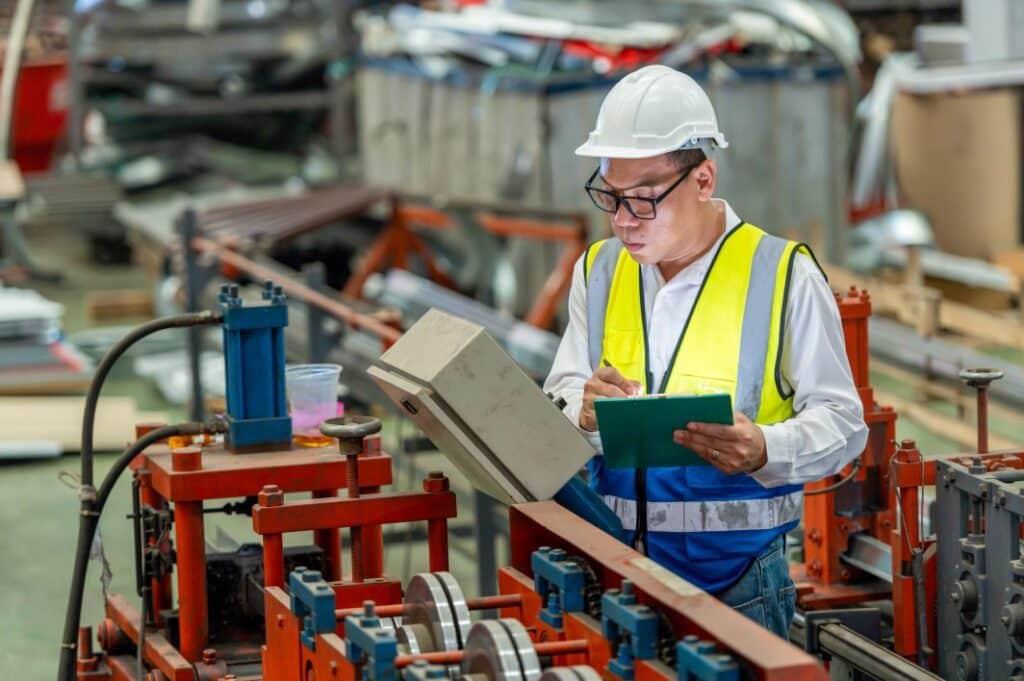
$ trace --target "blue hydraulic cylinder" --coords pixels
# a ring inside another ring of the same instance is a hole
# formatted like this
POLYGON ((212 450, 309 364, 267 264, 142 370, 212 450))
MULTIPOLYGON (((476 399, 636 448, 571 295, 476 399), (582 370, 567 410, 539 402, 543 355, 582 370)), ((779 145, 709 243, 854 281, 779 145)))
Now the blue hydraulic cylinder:
POLYGON ((287 301, 281 290, 268 280, 264 283, 263 304, 244 306, 236 285, 223 286, 219 298, 224 317, 223 328, 228 429, 227 442, 231 450, 257 451, 291 446, 292 424, 287 409, 284 330, 288 323, 287 301))

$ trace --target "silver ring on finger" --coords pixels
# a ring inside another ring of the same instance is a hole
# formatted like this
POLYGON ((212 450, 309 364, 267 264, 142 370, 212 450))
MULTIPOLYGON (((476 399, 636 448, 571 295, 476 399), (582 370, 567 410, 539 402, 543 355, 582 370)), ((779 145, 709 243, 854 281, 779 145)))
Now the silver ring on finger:
POLYGON ((712 449, 711 452, 712 459, 716 461, 720 458, 721 452, 717 449, 712 449))

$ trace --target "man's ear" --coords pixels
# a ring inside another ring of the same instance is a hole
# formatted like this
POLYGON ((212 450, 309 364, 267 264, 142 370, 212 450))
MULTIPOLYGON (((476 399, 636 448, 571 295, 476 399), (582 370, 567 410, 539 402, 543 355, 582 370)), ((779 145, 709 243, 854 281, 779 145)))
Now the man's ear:
POLYGON ((698 189, 698 201, 705 202, 710 200, 714 194, 717 178, 717 167, 714 160, 708 159, 703 162, 700 166, 693 171, 698 189))

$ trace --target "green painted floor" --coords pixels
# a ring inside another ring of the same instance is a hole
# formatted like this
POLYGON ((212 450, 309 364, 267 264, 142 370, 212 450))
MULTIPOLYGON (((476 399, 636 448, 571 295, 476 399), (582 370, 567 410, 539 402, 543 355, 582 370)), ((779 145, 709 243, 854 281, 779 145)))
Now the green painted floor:
MULTIPOLYGON (((57 460, 0 464, 0 585, 0 681, 34 681, 54 678, 77 526, 77 499, 75 493, 57 480, 60 471, 78 471, 77 456, 66 456, 57 460)), ((87 291, 130 288, 147 289, 152 285, 143 274, 129 267, 96 267, 89 263, 83 241, 62 233, 33 234, 32 242, 42 263, 63 270, 66 280, 60 285, 38 285, 45 295, 66 305, 65 329, 73 332, 86 326, 82 295, 87 291)), ((100 531, 113 576, 110 590, 132 593, 134 588, 129 513, 129 479, 120 482, 106 510, 100 531)), ((962 448, 925 430, 907 418, 897 421, 897 439, 914 438, 927 457, 956 452, 962 448)), ((133 396, 141 409, 168 409, 149 383, 129 378, 109 381, 103 395, 133 396)), ((386 551, 388 574, 407 576, 427 568, 423 546, 398 545, 386 551)), ((472 540, 453 542, 452 570, 469 595, 476 595, 475 562, 466 556, 472 552, 472 540)), ((218 527, 241 541, 250 539, 251 520, 243 517, 218 515, 207 518, 207 538, 215 537, 218 527)), ((97 563, 91 564, 82 622, 93 625, 101 618, 101 588, 97 563)), ((421 470, 440 467, 453 475, 453 483, 464 489, 465 483, 441 457, 431 456, 418 464, 421 470)), ((912 399, 911 388, 873 374, 876 387, 912 399)), ((398 466, 396 488, 419 487, 417 482, 405 466, 398 466)), ((113 453, 99 454, 95 473, 99 480, 113 461, 113 453)), ((993 430, 1012 438, 1016 435, 1015 423, 993 423, 993 430)), ((461 522, 471 522, 469 508, 460 509, 461 522)), ((309 538, 296 536, 289 539, 303 543, 309 538)), ((182 417, 180 410, 171 410, 172 418, 182 417)), ((499 550, 499 565, 506 558, 499 550)))

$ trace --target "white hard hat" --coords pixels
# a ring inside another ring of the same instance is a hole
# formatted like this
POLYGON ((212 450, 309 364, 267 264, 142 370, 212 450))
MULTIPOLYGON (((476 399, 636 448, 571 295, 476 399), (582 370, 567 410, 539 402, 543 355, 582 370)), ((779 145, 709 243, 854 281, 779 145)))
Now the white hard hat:
POLYGON ((575 153, 580 156, 610 158, 646 158, 681 149, 700 148, 710 151, 711 145, 724 148, 729 145, 718 127, 717 118, 707 94, 691 77, 667 66, 650 64, 622 78, 607 94, 601 106, 595 127, 584 144, 577 148, 575 153))

